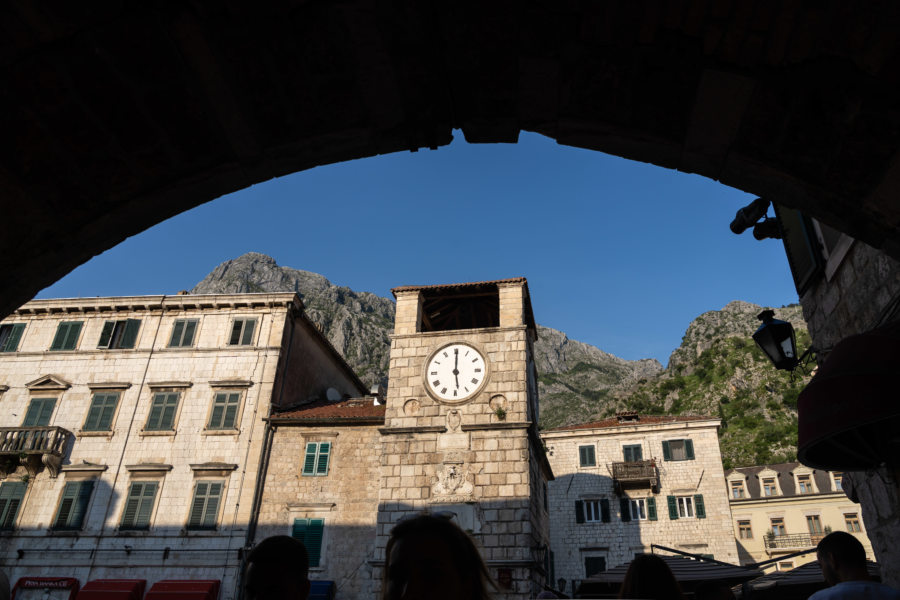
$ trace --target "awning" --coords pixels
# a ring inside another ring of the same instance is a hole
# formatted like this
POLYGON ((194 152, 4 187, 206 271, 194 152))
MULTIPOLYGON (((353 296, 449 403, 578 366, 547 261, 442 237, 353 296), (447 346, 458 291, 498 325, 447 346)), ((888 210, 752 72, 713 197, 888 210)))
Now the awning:
MULTIPOLYGON (((827 588, 820 566, 814 561, 789 570, 773 572, 748 582, 743 588, 743 599, 748 600, 789 600, 795 598, 804 600, 817 591, 827 588)), ((867 560, 867 569, 871 577, 880 581, 878 564, 867 560)))
POLYGON ((100 579, 87 582, 81 589, 76 597, 76 600, 142 600, 146 586, 146 580, 142 579, 100 579))
POLYGON ((153 584, 145 596, 145 600, 217 600, 220 584, 220 580, 162 580, 153 584))
MULTIPOLYGON (((656 555, 668 565, 683 591, 690 592, 696 584, 705 581, 720 581, 730 586, 736 585, 763 575, 759 569, 718 562, 699 560, 678 556, 656 555)), ((576 593, 577 597, 616 596, 629 568, 629 562, 582 581, 576 593)))
POLYGON ((333 600, 335 595, 335 584, 333 581, 323 580, 313 580, 309 583, 311 584, 308 600, 333 600))

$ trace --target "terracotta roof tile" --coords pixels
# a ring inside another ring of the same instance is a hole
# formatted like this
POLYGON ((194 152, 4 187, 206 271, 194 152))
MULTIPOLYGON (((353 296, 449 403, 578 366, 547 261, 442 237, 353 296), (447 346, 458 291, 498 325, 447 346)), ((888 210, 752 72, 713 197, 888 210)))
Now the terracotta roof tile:
POLYGON ((335 402, 322 401, 316 402, 273 414, 271 418, 272 421, 330 421, 383 420, 385 413, 385 404, 375 406, 373 398, 352 398, 346 400, 335 402))
POLYGON ((489 285, 493 285, 505 283, 526 283, 526 278, 522 277, 476 282, 469 282, 449 284, 419 285, 420 286, 413 285, 396 287, 391 290, 395 297, 398 292, 415 291, 420 290, 461 289, 469 287, 475 287, 489 285))
POLYGON ((640 415, 638 420, 630 421, 621 421, 616 417, 612 417, 602 420, 579 424, 559 427, 547 431, 558 431, 607 428, 634 425, 642 425, 685 422, 714 419, 717 417, 692 415, 640 415))

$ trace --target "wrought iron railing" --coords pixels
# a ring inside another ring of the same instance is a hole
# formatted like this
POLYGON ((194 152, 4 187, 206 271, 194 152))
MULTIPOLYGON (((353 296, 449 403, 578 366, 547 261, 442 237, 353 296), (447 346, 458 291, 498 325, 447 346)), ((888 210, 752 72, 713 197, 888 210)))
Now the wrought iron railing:
POLYGON ((52 454, 58 456, 63 454, 67 441, 74 435, 64 428, 52 426, 44 427, 0 427, 0 454, 52 454))
POLYGON ((777 550, 800 549, 815 547, 824 536, 824 534, 786 534, 782 535, 767 535, 765 539, 765 546, 767 550, 777 550))

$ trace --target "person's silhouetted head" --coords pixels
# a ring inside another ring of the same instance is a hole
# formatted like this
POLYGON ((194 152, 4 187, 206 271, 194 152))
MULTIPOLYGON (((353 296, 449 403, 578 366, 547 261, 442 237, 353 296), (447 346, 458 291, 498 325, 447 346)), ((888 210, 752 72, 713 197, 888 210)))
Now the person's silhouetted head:
POLYGON ((683 596, 680 587, 670 569, 663 559, 655 555, 649 554, 639 554, 631 563, 627 571, 618 598, 654 600, 682 600, 683 596))
POLYGON ((382 600, 488 600, 490 596, 488 589, 490 578, 477 547, 468 535, 449 519, 438 516, 423 514, 402 521, 394 527, 386 547, 384 578, 382 592, 382 600))
POLYGON ((826 582, 831 585, 847 581, 864 581, 869 579, 866 567, 866 556, 864 547, 854 536, 846 532, 837 531, 827 535, 817 544, 817 558, 826 582))
POLYGON ((262 541, 251 551, 247 559, 244 583, 247 600, 306 600, 309 594, 310 584, 308 576, 309 561, 306 549, 302 542, 289 536, 273 536, 262 541))

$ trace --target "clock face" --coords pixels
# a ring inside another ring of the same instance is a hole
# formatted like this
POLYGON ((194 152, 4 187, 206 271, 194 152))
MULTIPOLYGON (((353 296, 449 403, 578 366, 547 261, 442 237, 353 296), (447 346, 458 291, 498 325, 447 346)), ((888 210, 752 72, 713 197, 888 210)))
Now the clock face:
POLYGON ((485 380, 487 373, 487 364, 482 354, 472 346, 462 343, 453 343, 439 349, 432 355, 426 364, 425 376, 426 386, 434 397, 440 400, 448 402, 460 402, 471 397, 479 391, 485 380))

